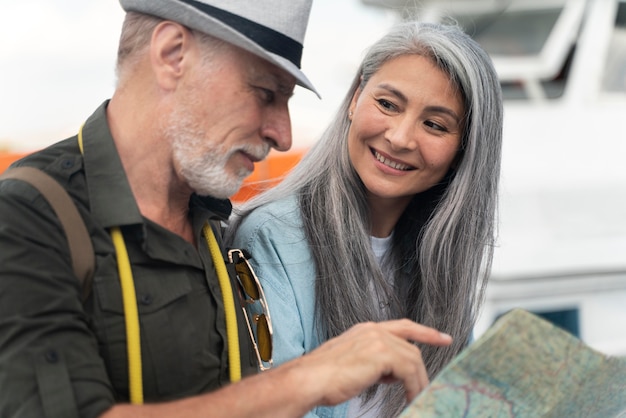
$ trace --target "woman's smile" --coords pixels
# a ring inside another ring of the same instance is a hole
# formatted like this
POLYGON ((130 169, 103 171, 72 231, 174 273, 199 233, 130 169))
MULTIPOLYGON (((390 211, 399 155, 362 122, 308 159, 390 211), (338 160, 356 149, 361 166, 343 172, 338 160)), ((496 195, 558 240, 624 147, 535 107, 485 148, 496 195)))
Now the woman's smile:
POLYGON ((394 169, 396 171, 401 171, 399 172, 413 170, 417 168, 410 165, 394 159, 389 156, 382 153, 372 148, 370 148, 375 159, 379 162, 386 167, 394 169))

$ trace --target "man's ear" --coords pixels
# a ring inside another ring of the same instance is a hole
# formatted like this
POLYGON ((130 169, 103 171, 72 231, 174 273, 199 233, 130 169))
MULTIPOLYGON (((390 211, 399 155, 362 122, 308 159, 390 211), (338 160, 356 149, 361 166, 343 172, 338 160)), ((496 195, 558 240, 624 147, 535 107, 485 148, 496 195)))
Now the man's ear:
POLYGON ((165 21, 158 24, 153 31, 150 46, 150 60, 157 82, 162 89, 169 90, 174 90, 184 71, 184 67, 185 57, 190 48, 191 41, 191 33, 183 26, 177 23, 169 21, 165 21))

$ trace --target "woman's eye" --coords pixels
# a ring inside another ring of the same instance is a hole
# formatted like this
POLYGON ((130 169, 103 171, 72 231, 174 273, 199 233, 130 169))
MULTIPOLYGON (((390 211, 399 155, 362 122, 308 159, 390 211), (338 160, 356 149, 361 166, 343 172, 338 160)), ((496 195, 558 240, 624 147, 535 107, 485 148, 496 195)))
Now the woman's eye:
POLYGON ((385 109, 390 110, 394 110, 395 108, 395 106, 389 101, 385 99, 377 99, 378 104, 385 109))
POLYGON ((433 129, 444 132, 448 132, 447 131, 446 127, 435 122, 428 120, 424 122, 426 126, 427 126, 433 129))

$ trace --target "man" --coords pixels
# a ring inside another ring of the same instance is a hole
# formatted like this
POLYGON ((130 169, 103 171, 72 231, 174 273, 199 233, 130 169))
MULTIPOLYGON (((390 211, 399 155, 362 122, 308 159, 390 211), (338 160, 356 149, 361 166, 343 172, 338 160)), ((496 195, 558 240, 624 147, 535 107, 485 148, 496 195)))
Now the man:
POLYGON ((203 232, 209 222, 219 238, 219 222, 227 219, 231 208, 228 198, 271 148, 288 150, 292 141, 287 103, 296 84, 315 90, 299 68, 301 46, 311 5, 309 0, 234 1, 214 0, 120 0, 127 13, 118 51, 118 84, 112 98, 93 113, 76 135, 16 163, 44 169, 69 191, 89 231, 96 257, 96 269, 88 299, 81 302, 79 280, 73 273, 66 238, 52 209, 36 190, 22 181, 6 180, 0 183, 0 406, 1 417, 301 416, 316 405, 332 405, 348 400, 376 382, 402 381, 411 399, 428 381, 417 347, 408 341, 449 345, 449 336, 408 321, 362 324, 300 359, 254 376, 257 365, 241 309, 237 309, 239 360, 245 379, 231 384, 231 336, 225 324, 225 294, 220 287, 213 259, 203 232), (144 404, 130 404, 134 383, 129 383, 130 341, 119 271, 124 252, 112 243, 111 230, 119 227, 128 254, 135 291, 132 301, 140 317, 141 391, 144 404))

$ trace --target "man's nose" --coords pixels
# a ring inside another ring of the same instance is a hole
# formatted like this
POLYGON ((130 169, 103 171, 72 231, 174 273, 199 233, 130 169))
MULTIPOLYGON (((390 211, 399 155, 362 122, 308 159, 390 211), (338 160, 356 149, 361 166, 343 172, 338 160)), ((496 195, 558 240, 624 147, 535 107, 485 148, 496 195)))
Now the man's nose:
POLYGON ((269 142, 273 148, 279 151, 286 151, 290 149, 292 145, 292 134, 290 116, 288 108, 272 109, 267 111, 267 117, 262 130, 262 137, 269 142))

